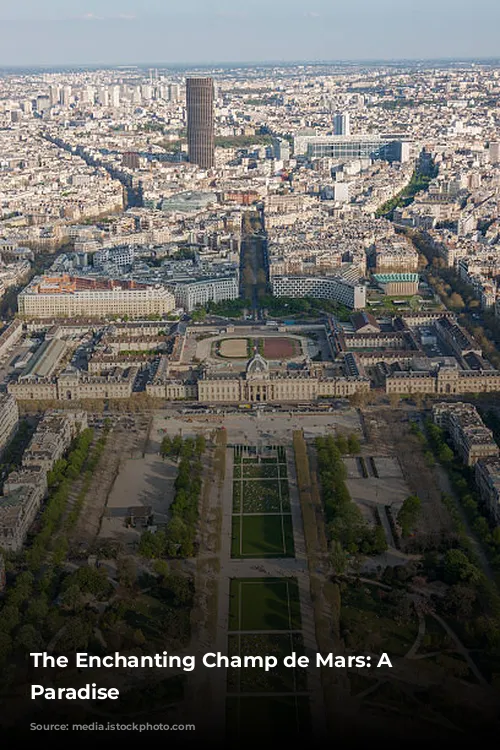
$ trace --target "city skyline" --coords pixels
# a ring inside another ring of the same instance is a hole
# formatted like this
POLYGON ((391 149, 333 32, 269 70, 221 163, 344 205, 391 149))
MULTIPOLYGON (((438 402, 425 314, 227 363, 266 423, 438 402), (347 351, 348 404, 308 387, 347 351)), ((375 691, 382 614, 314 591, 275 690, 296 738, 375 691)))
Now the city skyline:
POLYGON ((494 57, 498 52, 495 30, 500 22, 500 7, 492 0, 479 0, 474 5, 448 0, 410 2, 353 0, 348 6, 334 7, 326 0, 317 0, 307 9, 296 0, 274 0, 271 4, 258 0, 243 4, 195 0, 170 3, 168 10, 157 0, 147 0, 140 4, 136 0, 116 1, 74 0, 71 4, 50 0, 34 10, 29 0, 21 0, 13 6, 4 1, 0 1, 0 18, 5 32, 0 59, 1 66, 104 65, 124 63, 138 64, 150 61, 168 64, 189 64, 285 62, 322 60, 469 59, 494 57), (478 36, 469 32, 479 17, 488 19, 478 36))

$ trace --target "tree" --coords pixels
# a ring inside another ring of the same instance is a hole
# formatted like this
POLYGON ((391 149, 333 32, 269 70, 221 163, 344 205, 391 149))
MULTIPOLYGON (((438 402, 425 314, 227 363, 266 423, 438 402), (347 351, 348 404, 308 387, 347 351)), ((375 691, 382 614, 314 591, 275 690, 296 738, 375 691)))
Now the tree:
POLYGON ((461 295, 454 291, 449 298, 449 306, 458 312, 462 311, 465 307, 465 303, 461 295))
POLYGON ((27 657, 30 652, 40 651, 43 645, 43 640, 38 629, 31 624, 26 624, 21 627, 16 635, 14 643, 16 650, 21 651, 27 657))
POLYGON ((359 439, 356 435, 352 433, 348 438, 348 451, 352 454, 356 454, 360 452, 361 447, 359 439))
POLYGON ((71 585, 77 585, 82 592, 89 593, 95 596, 99 596, 105 594, 109 591, 110 587, 106 572, 104 568, 98 568, 87 566, 83 566, 67 577, 64 581, 61 590, 66 591, 71 585))
POLYGON ((419 496, 408 496, 405 500, 397 515, 397 521, 401 528, 403 537, 408 537, 410 534, 418 519, 421 508, 421 502, 419 496))
POLYGON ((400 401, 400 396, 399 394, 391 393, 389 397, 390 404, 392 408, 396 408, 399 405, 400 401))
POLYGON ((7 632, 0 630, 0 665, 7 660, 12 651, 12 640, 10 636, 7 632))
POLYGON ((179 574, 175 575, 172 575, 166 580, 165 585, 168 590, 172 595, 174 599, 174 603, 178 606, 182 606, 190 603, 192 599, 192 593, 191 580, 186 576, 179 574))
POLYGON ((444 606, 447 612, 458 619, 464 621, 468 620, 472 616, 477 597, 476 592, 471 588, 462 584, 454 584, 447 591, 444 601, 444 606))
POLYGON ((341 433, 339 433, 336 438, 336 443, 338 450, 339 451, 341 455, 345 455, 348 451, 348 441, 346 437, 346 436, 341 433))
POLYGON ((445 463, 451 463, 454 458, 454 454, 451 448, 448 445, 444 444, 439 449, 438 457, 440 462, 445 463))
POLYGON ((20 615, 18 607, 14 604, 6 604, 0 612, 0 632, 11 633, 20 621, 20 615))
POLYGON ((67 588, 61 596, 61 602, 63 606, 73 611, 77 611, 82 608, 84 603, 84 599, 81 591, 78 585, 74 584, 67 588))
POLYGON ((203 435, 197 435, 197 436, 195 440, 195 450, 198 455, 202 455, 205 451, 206 447, 206 441, 203 435))
POLYGON ((172 517, 167 526, 167 540, 169 547, 169 555, 173 551, 174 556, 177 556, 181 549, 188 539, 188 530, 184 521, 178 516, 172 517))
POLYGON ((170 437, 168 436, 164 436, 161 443, 160 452, 162 456, 163 457, 170 456, 172 453, 172 441, 170 437))
POLYGON ((446 581, 451 584, 462 582, 476 583, 480 580, 482 575, 480 570, 474 565, 470 561, 467 556, 462 550, 456 549, 451 549, 446 552, 444 558, 444 572, 446 581))
POLYGON ((139 544, 138 552, 143 557, 153 559, 162 557, 165 553, 166 539, 164 532, 153 533, 150 531, 145 531, 142 535, 139 544))
POLYGON ((134 642, 137 646, 141 646, 145 644, 146 643, 146 639, 141 629, 136 629, 133 634, 133 638, 134 642))
POLYGON ((165 560, 157 559, 153 564, 153 570, 160 578, 164 580, 168 578, 170 571, 169 563, 165 560))
POLYGON ((120 584, 128 588, 132 588, 136 582, 137 576, 137 567, 132 557, 122 557, 117 560, 117 573, 120 584))
POLYGON ((58 649, 60 653, 65 653, 80 650, 86 650, 92 634, 93 628, 91 623, 78 617, 72 617, 67 622, 64 633, 58 643, 58 649))
POLYGON ((197 308, 191 313, 191 317, 194 322, 202 322, 204 321, 206 317, 206 313, 205 309, 201 308, 197 308))
POLYGON ((346 571, 348 557, 340 542, 333 540, 330 547, 330 562, 336 575, 341 575, 346 571))
POLYGON ((182 439, 180 435, 175 435, 173 439, 172 440, 172 452, 174 455, 178 457, 180 453, 182 446, 182 439))
POLYGON ((48 600, 46 595, 42 594, 32 600, 27 610, 26 615, 27 619, 34 624, 40 626, 40 623, 47 617, 49 609, 48 600))
POLYGON ((363 392, 357 392, 349 396, 349 402, 353 407, 358 408, 364 406, 366 402, 367 398, 367 394, 363 392))

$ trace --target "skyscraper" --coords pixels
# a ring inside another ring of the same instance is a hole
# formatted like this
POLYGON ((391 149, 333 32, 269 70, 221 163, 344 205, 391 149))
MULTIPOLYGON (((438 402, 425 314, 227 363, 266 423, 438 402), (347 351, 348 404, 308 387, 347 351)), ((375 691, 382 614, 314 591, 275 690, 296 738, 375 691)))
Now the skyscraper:
POLYGON ((350 136, 350 120, 349 113, 338 113, 333 117, 334 134, 340 136, 350 136))
POLYGON ((207 169, 214 166, 214 86, 212 78, 187 78, 186 85, 187 127, 189 161, 207 169))

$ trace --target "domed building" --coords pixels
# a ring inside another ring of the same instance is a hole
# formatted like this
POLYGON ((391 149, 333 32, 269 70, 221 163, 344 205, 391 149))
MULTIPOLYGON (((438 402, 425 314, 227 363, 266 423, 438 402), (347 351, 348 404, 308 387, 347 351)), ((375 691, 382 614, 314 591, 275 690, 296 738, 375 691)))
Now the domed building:
POLYGON ((197 391, 198 401, 204 403, 270 403, 313 401, 321 397, 345 397, 361 391, 366 393, 370 388, 369 378, 360 377, 326 377, 321 365, 313 366, 310 360, 305 361, 301 369, 293 370, 270 370, 268 362, 256 352, 248 362, 245 371, 239 374, 220 373, 206 369, 197 381, 197 391))
POLYGON ((247 380, 256 377, 262 377, 265 373, 269 373, 269 367, 268 362, 259 354, 257 353, 248 361, 246 369, 246 376, 247 380))

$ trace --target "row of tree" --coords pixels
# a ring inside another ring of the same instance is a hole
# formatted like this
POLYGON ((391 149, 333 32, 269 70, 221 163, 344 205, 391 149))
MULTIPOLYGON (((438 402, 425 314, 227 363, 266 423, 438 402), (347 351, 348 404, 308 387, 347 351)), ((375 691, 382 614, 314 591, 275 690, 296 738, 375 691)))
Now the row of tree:
MULTIPOLYGON (((40 650, 47 638, 53 636, 62 626, 61 613, 57 600, 60 595, 63 605, 66 590, 72 582, 60 589, 61 566, 67 554, 68 546, 67 532, 76 522, 84 500, 83 491, 92 477, 105 445, 107 431, 90 452, 94 434, 92 429, 86 429, 80 433, 74 441, 67 457, 57 462, 50 474, 50 487, 49 496, 41 517, 40 529, 34 538, 31 546, 22 557, 22 561, 28 568, 18 574, 14 582, 9 586, 3 607, 0 613, 0 663, 14 651, 25 654, 34 650, 40 650), (65 515, 73 481, 83 473, 84 483, 70 513, 65 515)), ((96 577, 93 572, 76 572, 75 579, 96 577)), ((99 580, 103 580, 103 574, 99 572, 99 580)))
POLYGON ((383 528, 379 524, 372 530, 363 518, 360 510, 352 500, 346 484, 347 471, 341 457, 341 452, 334 437, 330 435, 326 437, 317 437, 316 444, 321 493, 327 524, 328 535, 335 555, 335 563, 339 573, 346 564, 346 554, 378 554, 388 549, 383 528))
POLYGON ((438 426, 428 420, 425 425, 432 451, 439 461, 446 466, 451 483, 474 533, 479 539, 491 565, 496 571, 500 571, 500 526, 492 524, 486 517, 487 510, 482 506, 475 482, 474 473, 457 458, 451 448, 447 445, 445 432, 438 426))
POLYGON ((318 299, 311 297, 303 297, 299 298, 283 297, 277 298, 270 295, 266 295, 260 299, 261 306, 268 311, 269 316, 282 317, 300 316, 309 317, 316 317, 326 313, 334 314, 340 321, 349 321, 352 312, 340 303, 330 300, 318 299))
POLYGON ((183 440, 178 435, 168 442, 164 437, 161 451, 162 455, 178 458, 178 471, 175 483, 175 492, 174 499, 170 508, 170 519, 165 529, 155 533, 148 531, 144 532, 140 540, 139 553, 145 557, 151 558, 174 557, 193 557, 195 550, 195 541, 199 517, 199 503, 202 484, 202 456, 205 450, 205 441, 203 437, 198 435, 196 439, 188 438, 183 440))

